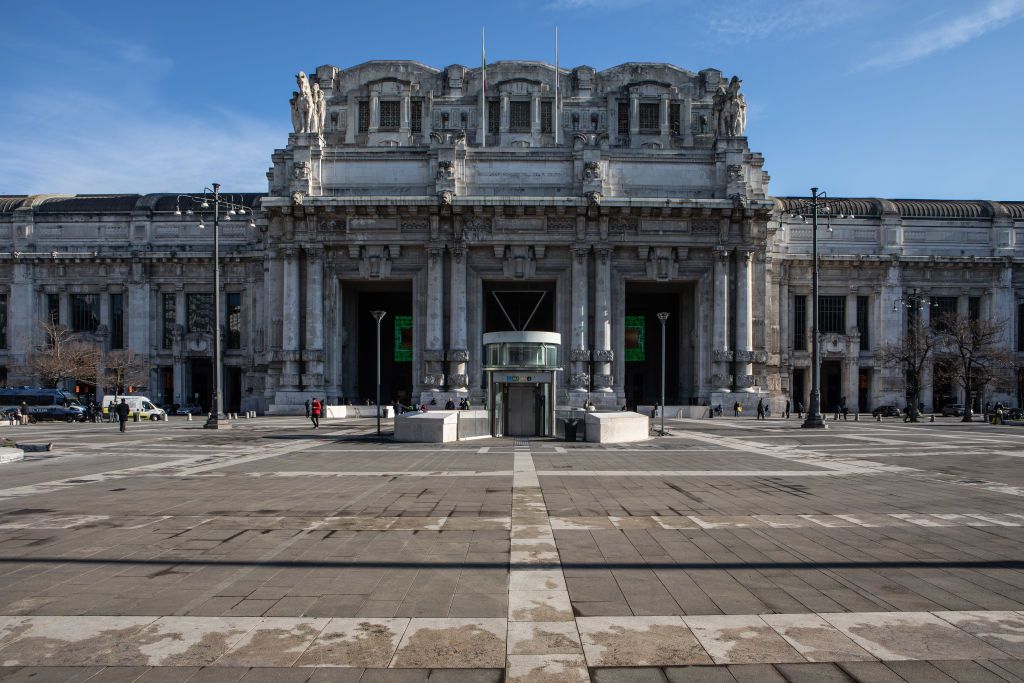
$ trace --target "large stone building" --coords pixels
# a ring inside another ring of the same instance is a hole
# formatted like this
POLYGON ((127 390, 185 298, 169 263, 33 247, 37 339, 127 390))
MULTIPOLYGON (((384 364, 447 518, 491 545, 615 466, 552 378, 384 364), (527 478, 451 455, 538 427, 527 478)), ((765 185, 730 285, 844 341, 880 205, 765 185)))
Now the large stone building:
MULTIPOLYGON (((601 71, 585 66, 558 70, 543 62, 499 62, 482 69, 453 65, 440 70, 411 61, 375 61, 342 70, 328 65, 300 77, 292 101, 293 134, 273 153, 267 193, 228 196, 256 211, 256 228, 239 219, 221 224, 226 408, 290 412, 310 395, 359 402, 374 395, 377 327, 369 311, 385 310, 382 379, 385 401, 468 395, 477 405, 489 395, 482 334, 503 331, 547 331, 561 334, 560 373, 548 373, 558 404, 634 405, 658 401, 664 311, 668 404, 721 403, 767 395, 778 406, 788 395, 807 404, 811 228, 798 216, 798 199, 769 197, 763 157, 748 147, 740 82, 711 69, 695 73, 667 64, 629 63, 601 71)), ((0 225, 8 245, 0 259, 0 288, 4 311, 0 383, 32 385, 25 358, 44 342, 36 321, 50 316, 111 348, 129 347, 144 355, 152 366, 147 392, 164 403, 207 402, 211 385, 212 228, 209 213, 187 214, 177 194, 8 196, 0 198, 0 225)), ((906 332, 904 307, 893 305, 915 289, 939 305, 1006 321, 1005 345, 1024 353, 1024 202, 849 199, 835 205, 829 229, 820 230, 823 403, 829 407, 842 396, 859 409, 905 401, 902 373, 879 364, 877 350, 906 332)), ((989 389, 988 399, 1020 401, 1020 379, 989 389)), ((926 405, 957 398, 956 388, 926 383, 926 405)))

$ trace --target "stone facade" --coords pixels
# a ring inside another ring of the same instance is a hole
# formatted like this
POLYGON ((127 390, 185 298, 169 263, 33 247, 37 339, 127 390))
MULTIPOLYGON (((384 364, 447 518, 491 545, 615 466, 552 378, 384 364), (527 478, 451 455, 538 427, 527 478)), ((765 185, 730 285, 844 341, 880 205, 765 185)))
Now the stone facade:
MULTIPOLYGON (((695 73, 666 64, 628 63, 599 72, 586 66, 568 70, 537 62, 498 62, 487 67, 485 94, 480 69, 455 65, 439 70, 413 61, 376 61, 346 69, 324 66, 300 78, 292 102, 294 130, 285 147, 273 152, 266 195, 235 195, 233 200, 257 209, 256 229, 238 221, 221 224, 222 284, 226 334, 226 401, 230 408, 292 413, 310 394, 357 402, 372 396, 375 332, 369 309, 384 309, 384 400, 419 401, 467 394, 478 406, 484 393, 481 335, 502 325, 544 325, 562 334, 561 404, 651 402, 659 358, 657 307, 668 311, 669 402, 751 402, 766 394, 780 407, 786 396, 809 390, 808 359, 793 332, 810 280, 809 227, 790 216, 795 200, 769 197, 763 157, 748 148, 740 82, 711 69, 695 73), (501 302, 507 296, 539 299, 530 318, 516 318, 501 302)), ((115 307, 123 307, 123 344, 145 355, 153 370, 147 392, 159 401, 185 403, 204 398, 209 382, 210 333, 197 324, 202 294, 212 291, 211 219, 201 231, 194 215, 176 215, 177 195, 71 196, 0 197, 0 232, 10 244, 0 259, 0 291, 7 294, 6 342, 0 356, 9 384, 32 384, 24 359, 43 342, 34 322, 53 312, 70 325, 85 295, 97 294, 98 325, 88 326, 95 339, 109 348, 115 307)), ((841 394, 855 404, 901 403, 902 380, 877 364, 876 350, 905 329, 891 304, 910 288, 945 297, 1008 321, 1006 344, 1020 349, 1017 332, 1024 287, 1024 203, 845 199, 843 214, 821 238, 822 295, 842 298, 845 325, 823 335, 823 350, 841 394)))

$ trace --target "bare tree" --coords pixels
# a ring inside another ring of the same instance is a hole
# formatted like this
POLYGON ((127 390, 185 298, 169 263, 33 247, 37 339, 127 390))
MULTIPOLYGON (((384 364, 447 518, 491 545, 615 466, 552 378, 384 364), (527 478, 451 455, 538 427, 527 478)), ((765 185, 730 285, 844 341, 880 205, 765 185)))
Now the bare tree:
POLYGON ((97 365, 102 353, 97 345, 83 340, 68 328, 49 320, 37 321, 38 327, 44 332, 46 343, 29 355, 28 366, 46 387, 57 388, 67 380, 76 380, 93 383, 97 380, 97 365))
POLYGON ((907 332, 899 342, 884 345, 878 351, 877 356, 882 365, 900 368, 905 374, 908 392, 911 397, 906 408, 911 422, 918 422, 921 391, 921 381, 925 366, 931 362, 939 342, 939 336, 932 326, 924 324, 921 314, 910 315, 907 332))
POLYGON ((973 415, 972 392, 982 390, 990 383, 1007 378, 1015 364, 1015 355, 1002 343, 1007 321, 974 319, 960 314, 951 314, 940 317, 936 326, 941 347, 940 352, 944 362, 936 366, 937 376, 944 380, 958 384, 963 388, 965 398, 962 422, 971 422, 973 415))
POLYGON ((106 385, 111 388, 118 394, 124 394, 131 387, 137 387, 144 386, 148 379, 148 370, 142 356, 130 350, 113 350, 104 354, 104 380, 106 385))

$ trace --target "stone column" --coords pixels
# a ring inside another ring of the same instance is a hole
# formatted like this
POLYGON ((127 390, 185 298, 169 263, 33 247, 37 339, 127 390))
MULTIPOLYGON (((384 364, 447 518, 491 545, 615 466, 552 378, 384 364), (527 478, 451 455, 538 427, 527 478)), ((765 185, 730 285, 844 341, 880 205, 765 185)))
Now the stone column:
POLYGON ((379 95, 374 91, 370 96, 370 112, 369 132, 378 132, 380 118, 379 95))
POLYGON ((637 95, 631 93, 629 103, 629 129, 631 137, 635 137, 639 132, 639 99, 637 95))
MULTIPOLYGON (((924 405, 926 410, 933 410, 933 361, 929 360, 922 366, 922 375, 920 379, 921 389, 920 400, 924 405)), ((927 331, 931 325, 930 318, 931 308, 930 303, 932 299, 929 297, 927 301, 929 302, 919 308, 920 322, 923 331, 927 331)))
POLYGON ((299 310, 300 306, 299 285, 299 263, 297 251, 292 247, 284 251, 283 275, 282 328, 282 348, 284 361, 280 389, 296 391, 299 379, 299 310))
MULTIPOLYGON (((792 304, 789 293, 789 281, 790 273, 788 264, 783 263, 780 268, 778 280, 778 300, 777 309, 779 334, 777 349, 779 353, 781 374, 784 379, 790 377, 791 362, 793 345, 790 332, 792 304)), ((790 382, 786 392, 791 401, 791 404, 795 404, 795 398, 792 393, 792 386, 790 382)))
POLYGON ((400 133, 408 134, 410 130, 411 108, 411 102, 409 94, 405 93, 401 98, 400 123, 400 133))
POLYGON ((444 268, 443 259, 444 251, 442 247, 431 247, 426 250, 427 260, 426 295, 426 323, 425 330, 426 336, 424 357, 426 372, 424 382, 431 391, 439 391, 444 383, 444 376, 442 364, 444 359, 443 319, 444 285, 443 276, 444 268))
POLYGON ((326 307, 325 312, 327 324, 326 331, 326 345, 324 351, 325 375, 325 383, 329 401, 340 403, 343 391, 343 369, 342 365, 344 342, 342 285, 333 265, 328 265, 324 286, 326 307))
POLYGON ((540 112, 540 97, 539 93, 535 93, 532 98, 531 105, 531 134, 535 136, 540 134, 541 129, 540 112))
POLYGON ((303 385, 314 391, 322 390, 324 383, 324 370, 323 349, 324 333, 323 255, 321 250, 308 250, 306 254, 306 288, 305 347, 301 356, 305 362, 305 372, 303 378, 303 385))
POLYGON ((858 404, 859 388, 859 367, 860 337, 861 331, 857 329, 857 305, 858 297, 856 293, 847 294, 846 303, 846 319, 845 323, 847 335, 847 347, 843 365, 844 381, 844 395, 847 401, 847 405, 852 412, 856 412, 861 408, 858 404), (852 333, 857 330, 857 335, 852 333))
POLYGON ((728 333, 729 285, 729 252, 720 248, 714 251, 712 292, 713 291, 712 341, 712 350, 713 370, 712 383, 715 388, 725 391, 732 384, 729 380, 730 370, 730 345, 728 333))
POLYGON ((468 394, 469 380, 467 373, 467 363, 469 359, 467 324, 467 315, 468 311, 467 298, 466 265, 467 255, 463 247, 453 247, 450 252, 451 258, 450 306, 449 311, 450 332, 448 356, 449 364, 449 387, 461 394, 468 394))
POLYGON ((611 328, 611 284, 610 261, 613 250, 609 247, 597 247, 595 253, 594 354, 594 386, 598 392, 611 392, 614 381, 611 365, 613 358, 611 328))
POLYGON ((671 128, 669 119, 670 103, 668 94, 662 94, 660 101, 660 127, 659 125, 660 134, 664 136, 669 135, 671 128))
MULTIPOLYGON (((173 368, 175 393, 176 401, 182 404, 192 404, 194 397, 190 386, 186 387, 185 351, 181 334, 176 333, 172 344, 173 352, 173 368)), ((186 328, 187 315, 186 310, 186 295, 180 288, 175 294, 175 325, 176 331, 184 332, 186 328)))
POLYGON ((35 383, 27 364, 27 358, 36 346, 35 341, 41 334, 35 321, 46 318, 45 298, 34 291, 32 267, 29 263, 14 260, 12 267, 12 278, 8 303, 9 334, 8 341, 12 361, 8 381, 12 386, 35 383))
POLYGON ((500 98, 500 112, 499 131, 502 135, 508 132, 510 123, 509 106, 509 98, 506 94, 502 94, 500 98))
POLYGON ((736 387, 740 389, 751 389, 751 377, 753 373, 753 323, 751 262, 753 255, 751 251, 737 251, 736 302, 735 312, 736 318, 735 351, 736 357, 735 368, 736 376, 734 382, 736 387))
POLYGON ((572 373, 568 383, 575 392, 587 392, 589 388, 589 366, 590 354, 587 333, 589 278, 588 267, 589 247, 585 246, 572 247, 571 256, 572 260, 571 283, 571 335, 568 341, 569 358, 572 362, 572 373))

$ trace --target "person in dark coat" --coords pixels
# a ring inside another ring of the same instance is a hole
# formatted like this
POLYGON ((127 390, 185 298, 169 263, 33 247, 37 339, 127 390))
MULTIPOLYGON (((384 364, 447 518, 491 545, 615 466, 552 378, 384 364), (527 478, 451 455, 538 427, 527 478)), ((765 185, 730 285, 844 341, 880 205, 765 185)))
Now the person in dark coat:
POLYGON ((119 424, 119 429, 122 433, 126 431, 126 425, 129 414, 129 407, 124 399, 122 397, 121 403, 116 406, 116 413, 119 424))
POLYGON ((305 408, 305 415, 308 420, 311 416, 311 403, 309 399, 306 399, 304 404, 305 408))
POLYGON ((790 411, 791 407, 791 403, 790 399, 786 399, 785 404, 785 418, 789 420, 791 413, 790 411))
POLYGON ((756 419, 761 420, 765 420, 765 407, 763 399, 759 399, 757 406, 757 414, 756 419))

